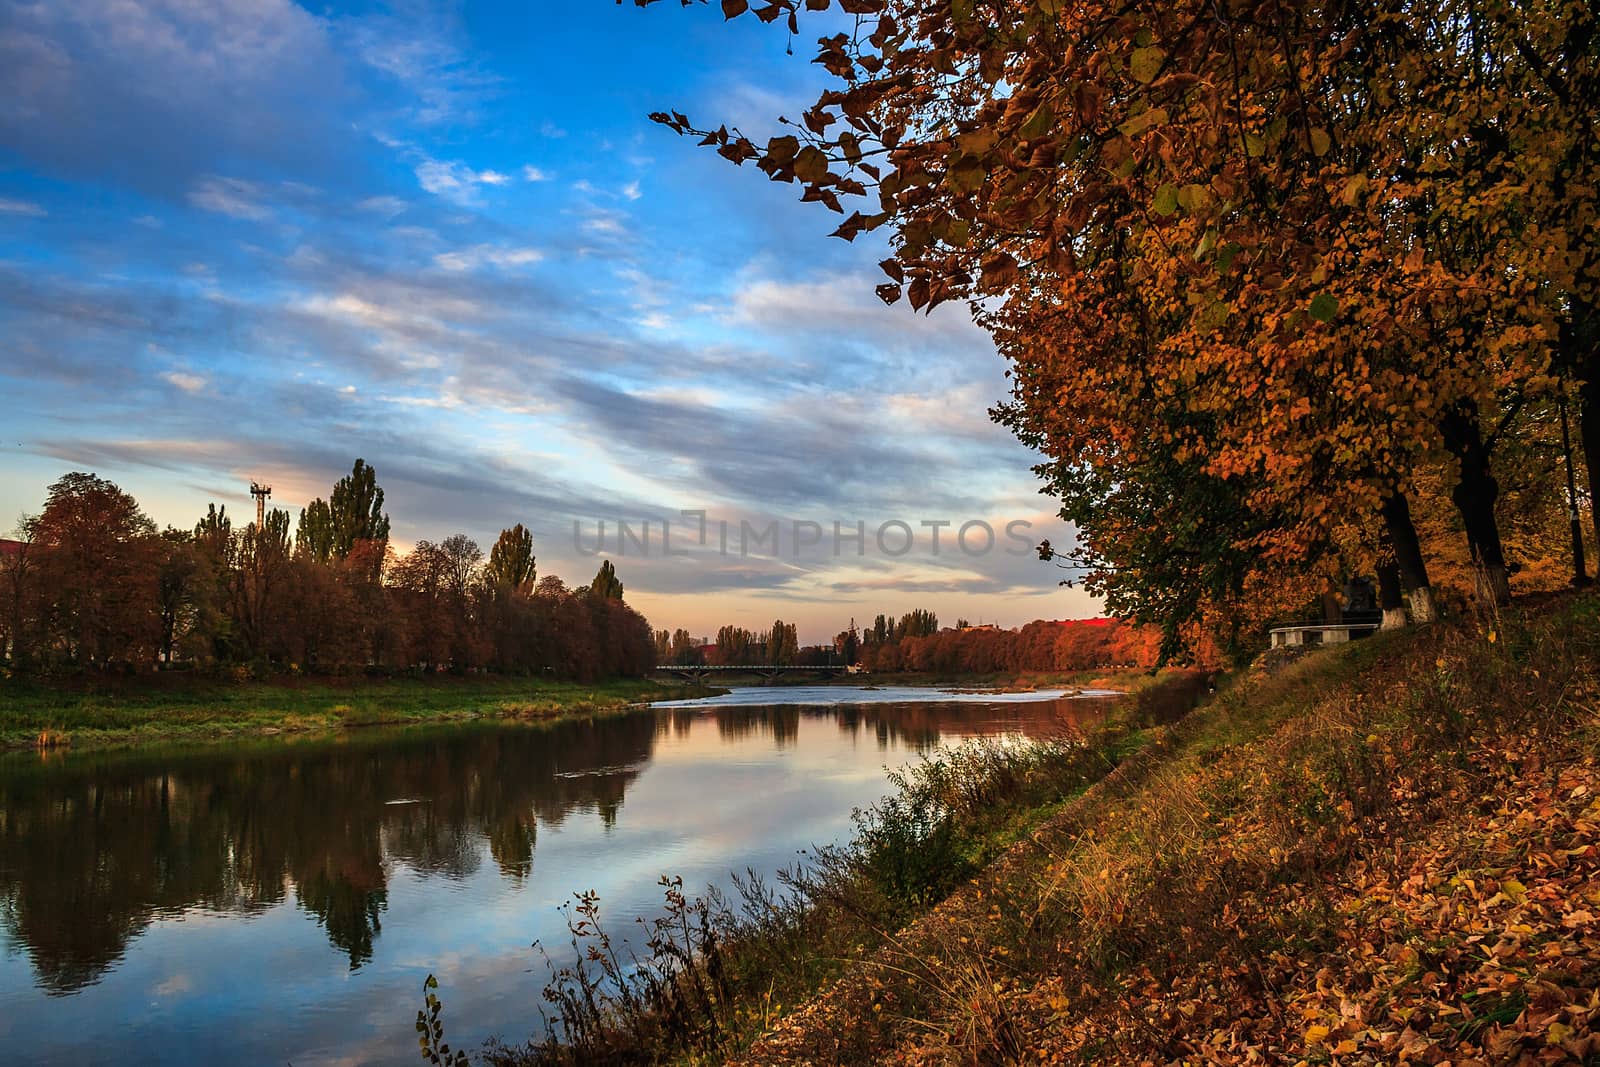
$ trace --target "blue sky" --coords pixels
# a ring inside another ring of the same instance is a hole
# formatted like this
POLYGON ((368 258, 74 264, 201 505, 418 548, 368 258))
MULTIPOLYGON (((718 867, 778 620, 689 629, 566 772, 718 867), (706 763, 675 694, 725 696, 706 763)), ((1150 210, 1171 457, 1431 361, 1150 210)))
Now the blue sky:
POLYGON ((767 625, 776 616, 801 622, 803 640, 822 639, 849 618, 916 607, 1006 623, 1094 614, 1096 605, 1003 535, 1008 521, 1028 540, 1066 538, 1028 468, 1035 459, 985 416, 1006 391, 1001 360, 959 307, 921 316, 876 302, 878 245, 828 239, 836 219, 750 168, 738 169, 645 119, 665 107, 765 137, 814 96, 824 74, 807 60, 824 25, 813 19, 787 56, 787 34, 749 18, 724 23, 717 5, 485 2, 303 6, 281 0, 0 0, 0 527, 40 504, 46 485, 70 469, 94 470, 131 490, 158 522, 190 526, 211 500, 246 514, 252 477, 274 485, 273 503, 296 512, 363 456, 378 469, 399 546, 465 531, 486 547, 504 525, 532 526, 541 572, 587 581, 600 519, 630 599, 659 626, 767 625), (647 556, 634 540, 618 559, 616 521, 653 525, 647 556), (977 520, 997 531, 993 551, 976 525, 960 551, 956 529, 977 520), (832 535, 867 525, 865 552, 832 535), (779 522, 778 552, 748 534, 760 533, 779 522), (658 523, 669 521, 674 552, 663 556, 658 523))

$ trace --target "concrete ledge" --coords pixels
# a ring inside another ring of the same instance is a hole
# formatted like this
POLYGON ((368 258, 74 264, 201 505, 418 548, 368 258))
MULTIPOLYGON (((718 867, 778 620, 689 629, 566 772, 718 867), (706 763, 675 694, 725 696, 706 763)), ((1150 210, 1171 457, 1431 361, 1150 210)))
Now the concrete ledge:
POLYGON ((1271 648, 1296 647, 1311 644, 1337 644, 1348 643, 1356 635, 1378 631, 1381 622, 1330 624, 1310 623, 1274 628, 1269 631, 1271 648))

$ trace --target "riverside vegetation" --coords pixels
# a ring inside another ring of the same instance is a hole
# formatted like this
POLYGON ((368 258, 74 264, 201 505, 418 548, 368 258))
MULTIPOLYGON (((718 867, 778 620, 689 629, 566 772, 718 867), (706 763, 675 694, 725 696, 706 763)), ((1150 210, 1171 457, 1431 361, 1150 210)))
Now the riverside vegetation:
POLYGON ((396 679, 214 678, 182 673, 143 677, 36 682, 23 679, 0 682, 0 750, 33 747, 98 747, 160 741, 221 741, 253 736, 310 734, 363 726, 456 722, 477 719, 538 719, 612 711, 645 702, 712 692, 698 687, 621 678, 586 683, 491 676, 457 677, 445 675, 396 679))
MULTIPOLYGON (((606 933, 593 895, 576 897, 571 918, 573 961, 552 969, 544 1040, 483 1050, 489 1064, 717 1062, 770 1063, 1595 1063, 1600 1056, 1600 769, 1599 765, 1600 599, 1579 596, 1404 632, 1313 655, 1272 674, 1221 679, 1218 693, 1184 716, 1206 679, 1180 674, 1130 700, 1080 743, 969 744, 916 765, 897 778, 898 794, 859 816, 855 841, 806 856, 773 887, 747 879, 733 896, 694 900, 666 879, 667 913, 646 930, 636 957, 606 933)), ((418 1018, 424 1055, 464 1062, 447 1044, 437 994, 418 1018)))

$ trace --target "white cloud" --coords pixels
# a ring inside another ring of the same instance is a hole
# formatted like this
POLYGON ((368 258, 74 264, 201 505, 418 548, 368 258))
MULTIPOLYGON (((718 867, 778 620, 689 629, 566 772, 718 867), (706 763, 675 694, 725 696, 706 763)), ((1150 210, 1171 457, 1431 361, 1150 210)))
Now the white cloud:
POLYGON ((622 236, 626 234, 626 217, 620 213, 596 209, 584 223, 584 228, 592 233, 610 236, 622 236))
POLYGON ((638 181, 632 181, 622 187, 620 191, 622 196, 630 200, 638 200, 642 195, 640 184, 638 181))
POLYGON ((872 293, 876 280, 861 274, 830 273, 805 281, 786 281, 763 276, 757 270, 747 270, 722 318, 727 322, 774 332, 787 332, 799 327, 814 330, 822 325, 833 331, 885 343, 892 342, 935 346, 953 352, 992 352, 992 341, 972 320, 964 305, 948 304, 927 315, 910 314, 903 306, 886 306, 872 293))
POLYGON ((366 328, 395 330, 402 329, 419 321, 417 317, 405 314, 392 308, 387 308, 352 294, 345 293, 330 297, 320 295, 314 296, 301 302, 301 309, 311 314, 348 323, 366 328))
POLYGON ((215 176, 209 176, 199 181, 188 193, 188 200, 194 206, 203 210, 245 220, 263 220, 271 216, 271 211, 262 201, 262 192, 257 184, 240 179, 215 176))
POLYGON ((498 93, 502 80, 472 63, 450 19, 423 14, 419 17, 368 16, 355 22, 354 41, 359 58, 372 67, 387 74, 416 95, 417 103, 411 110, 412 117, 424 124, 447 122, 470 124, 476 121, 481 104, 498 93))
POLYGON ((164 380, 186 393, 195 394, 199 392, 206 386, 207 382, 205 378, 192 374, 176 371, 166 371, 159 376, 164 380))
POLYGON ((391 218, 405 211, 407 207, 406 202, 397 197, 391 196, 374 196, 360 201, 357 206, 361 210, 378 214, 391 218))
POLYGON ((529 182, 540 182, 550 180, 551 176, 548 172, 536 166, 530 164, 525 166, 522 171, 524 179, 529 182))
POLYGON ((443 161, 430 159, 417 165, 415 171, 420 185, 426 191, 464 205, 472 205, 478 202, 478 187, 483 185, 498 186, 506 184, 511 180, 509 176, 493 170, 479 171, 459 161, 443 161))
POLYGON ((480 244, 468 248, 439 254, 434 257, 435 264, 442 269, 457 272, 474 270, 486 265, 502 269, 508 269, 530 265, 544 259, 544 254, 537 249, 526 247, 502 247, 480 244))
POLYGON ((452 392, 435 396, 384 396, 379 398, 385 402, 406 407, 425 408, 441 410, 453 410, 462 406, 461 398, 452 392))
POLYGON ((41 205, 26 201, 4 198, 0 198, 0 215, 5 214, 39 218, 45 217, 48 213, 41 205))

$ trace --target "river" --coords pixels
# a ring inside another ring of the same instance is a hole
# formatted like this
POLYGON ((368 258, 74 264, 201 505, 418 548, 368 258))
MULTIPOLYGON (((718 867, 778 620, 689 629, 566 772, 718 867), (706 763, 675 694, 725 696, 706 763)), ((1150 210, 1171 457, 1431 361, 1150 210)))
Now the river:
POLYGON ((605 926, 619 933, 661 909, 660 875, 679 875, 691 892, 749 868, 766 875, 793 862, 799 849, 848 837, 852 810, 886 793, 885 767, 901 766, 925 751, 975 735, 1060 736, 1100 712, 1100 702, 1040 693, 1015 695, 830 686, 750 689, 600 718, 543 724, 491 723, 354 732, 331 739, 262 742, 222 747, 0 757, 0 1036, 7 1063, 317 1065, 409 1062, 417 1055, 412 1025, 426 974, 438 975, 453 1046, 473 1048, 491 1034, 518 1041, 536 1030, 544 966, 529 944, 540 939, 558 957, 566 944, 561 906, 576 890, 598 890, 605 926))

